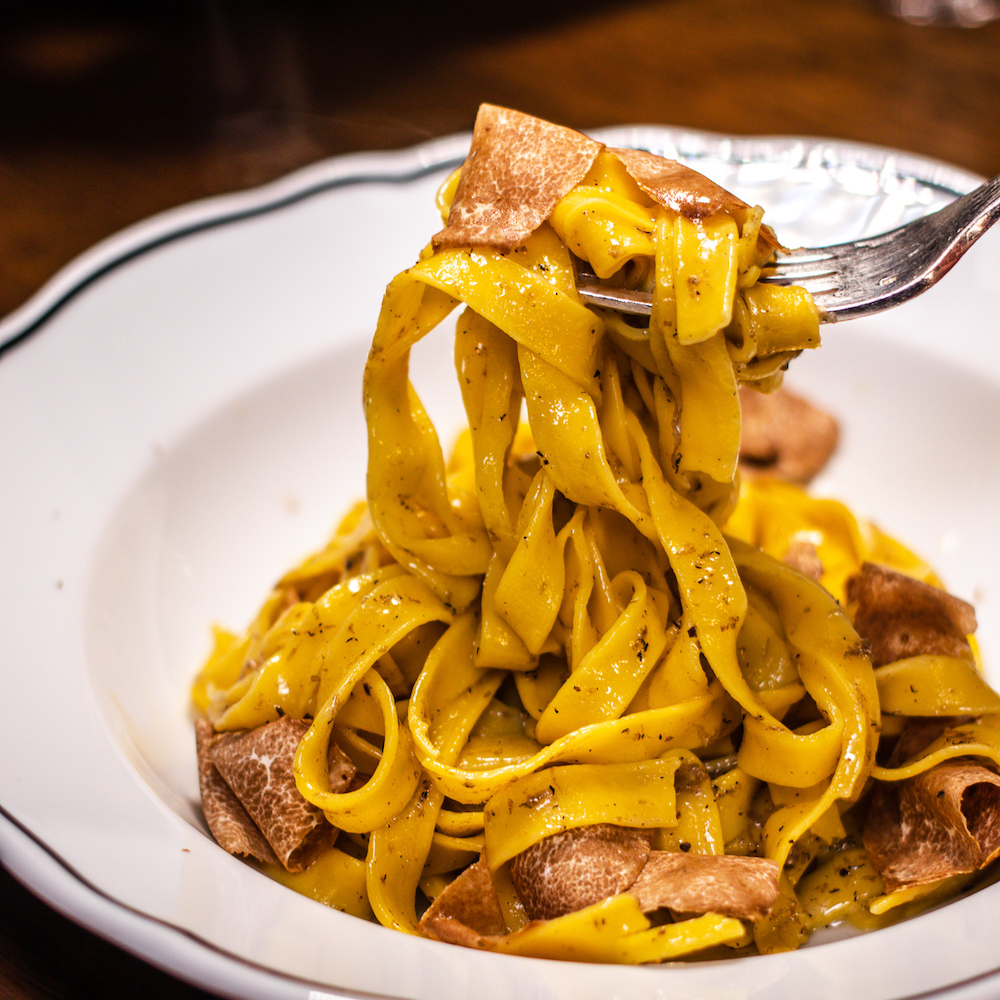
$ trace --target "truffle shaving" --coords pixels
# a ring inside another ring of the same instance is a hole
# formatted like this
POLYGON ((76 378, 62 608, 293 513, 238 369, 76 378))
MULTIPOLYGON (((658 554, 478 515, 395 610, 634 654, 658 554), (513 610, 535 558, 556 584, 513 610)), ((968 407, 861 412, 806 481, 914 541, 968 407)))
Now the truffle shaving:
POLYGON ((597 824, 548 836, 510 860, 510 873, 519 897, 531 919, 550 919, 579 910, 628 889, 639 875, 650 853, 652 831, 603 824, 597 824))
POLYGON ((278 860, 266 839, 217 769, 209 756, 209 748, 217 737, 208 721, 199 718, 195 723, 199 781, 203 812, 210 831, 217 842, 231 854, 253 858, 266 863, 277 864, 278 860))
POLYGON ((742 417, 740 460, 743 471, 764 473, 799 484, 806 484, 826 465, 836 448, 840 436, 836 419, 785 388, 767 394, 742 386, 739 393, 742 417))
POLYGON ((508 250, 523 244, 531 233, 550 215, 557 202, 584 178, 603 146, 578 132, 505 108, 483 103, 476 118, 470 150, 449 213, 447 226, 431 240, 435 248, 487 246, 508 250))
POLYGON ((887 891, 934 882, 949 876, 972 873, 986 866, 1000 854, 1000 775, 967 758, 942 763, 894 787, 887 783, 879 787, 873 797, 864 831, 864 843, 872 863, 882 876, 887 891))
POLYGON ((786 550, 783 557, 783 562, 787 565, 806 576, 819 582, 823 574, 823 566, 816 545, 807 539, 799 538, 793 538, 786 550))
POLYGON ((870 645, 873 666, 878 666, 919 655, 941 655, 966 658, 971 654, 967 636, 976 630, 975 609, 966 602, 938 588, 877 565, 864 563, 859 573, 847 580, 846 591, 848 600, 857 604, 854 620, 854 628, 870 645))
MULTIPOLYGON (((746 203, 728 191, 688 166, 645 150, 612 148, 608 150, 619 159, 632 179, 658 204, 690 218, 706 218, 719 212, 730 212, 748 207, 746 203)), ((763 225, 760 236, 772 249, 778 246, 772 231, 763 225)))
MULTIPOLYGON (((293 766, 296 749, 310 725, 305 721, 286 716, 278 720, 240 734, 222 734, 214 739, 207 751, 210 759, 273 849, 278 861, 289 871, 301 871, 333 843, 337 832, 329 823, 321 810, 307 801, 296 788, 293 766)), ((346 791, 354 777, 354 765, 331 743, 331 790, 346 791)))
POLYGON ((665 908, 681 914, 697 914, 714 913, 746 920, 757 920, 767 915, 777 899, 779 868, 774 861, 764 858, 729 855, 709 855, 659 851, 653 851, 635 882, 628 891, 637 899, 643 911, 649 913, 665 908))
POLYGON ((440 893, 421 917, 418 929, 424 936, 468 947, 485 947, 506 933, 506 926, 491 875, 485 860, 481 859, 463 871, 440 893))

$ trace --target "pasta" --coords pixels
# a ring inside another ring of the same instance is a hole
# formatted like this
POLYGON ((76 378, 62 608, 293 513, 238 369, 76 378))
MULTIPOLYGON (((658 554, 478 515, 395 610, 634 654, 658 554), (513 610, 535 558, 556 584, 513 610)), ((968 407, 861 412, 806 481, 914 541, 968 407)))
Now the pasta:
MULTIPOLYGON (((293 888, 349 913, 444 941, 528 956, 633 963, 787 950, 834 920, 873 927, 952 893, 1000 853, 995 817, 1000 801, 1000 699, 982 680, 973 644, 974 614, 916 556, 836 502, 811 498, 799 484, 740 472, 741 391, 776 395, 789 360, 819 343, 819 315, 806 292, 757 282, 778 242, 754 209, 684 166, 639 151, 610 149, 579 134, 502 108, 482 107, 467 162, 440 191, 445 227, 387 290, 363 378, 369 450, 366 498, 346 515, 329 544, 282 577, 243 636, 217 630, 215 648, 194 684, 204 811, 217 840, 293 888), (456 309, 455 364, 469 425, 448 457, 408 377, 409 350, 456 309), (575 256, 607 283, 653 293, 648 328, 583 304, 575 293, 575 256), (941 845, 940 829, 961 832, 961 852, 941 845)), ((816 471, 795 452, 800 479, 816 471)))

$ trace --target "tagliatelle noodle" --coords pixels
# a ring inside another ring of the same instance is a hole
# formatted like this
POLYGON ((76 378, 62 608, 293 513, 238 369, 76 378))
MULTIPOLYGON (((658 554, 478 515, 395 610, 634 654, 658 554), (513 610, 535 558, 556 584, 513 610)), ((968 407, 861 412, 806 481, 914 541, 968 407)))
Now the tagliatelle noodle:
MULTIPOLYGON (((342 904, 401 931, 418 931, 418 893, 433 897, 471 860, 486 857, 507 927, 504 935, 479 934, 477 946, 521 954, 603 961, 659 961, 751 940, 744 922, 711 914, 656 928, 625 895, 541 924, 525 924, 505 863, 552 833, 605 823, 653 830, 657 849, 764 855, 792 874, 801 857, 833 852, 848 811, 873 773, 894 781, 904 774, 874 767, 882 696, 901 714, 906 665, 875 675, 845 611, 824 588, 781 563, 789 510, 819 544, 834 595, 873 551, 911 572, 917 561, 885 536, 802 495, 746 484, 737 507, 741 383, 772 390, 790 357, 818 344, 818 315, 805 292, 755 283, 776 242, 755 210, 681 166, 558 132, 574 177, 565 190, 545 187, 546 210, 503 216, 502 239, 462 245, 456 233, 488 233, 495 207, 468 202, 477 171, 492 171, 487 142, 442 192, 461 201, 445 229, 387 289, 363 378, 369 451, 367 501, 349 514, 328 547, 282 578, 243 640, 221 633, 193 693, 217 731, 250 729, 286 714, 311 721, 294 764, 298 788, 364 855, 366 901, 342 904), (469 426, 449 460, 409 378, 409 351, 458 307, 454 361, 469 426), (654 307, 647 330, 584 304, 576 294, 574 253, 608 283, 650 290, 654 307), (351 756, 365 778, 351 790, 332 792, 326 768, 331 739, 351 756), (710 781, 704 761, 729 760, 710 781), (788 726, 781 720, 805 704, 809 711, 788 726)), ((756 935, 760 951, 793 944, 835 911, 836 890, 813 878, 807 919, 788 874, 775 910, 756 935)), ((493 127, 546 136, 534 119, 490 108, 477 126, 478 142, 493 127)), ((962 706, 998 712, 1000 703, 963 665, 962 706)), ((955 672, 939 662, 940 683, 908 706, 914 714, 941 693, 955 672)), ((954 736, 906 770, 959 750, 954 736)), ((356 896, 359 872, 346 860, 326 865, 343 872, 356 896)), ((324 897, 318 880, 303 890, 324 897)))

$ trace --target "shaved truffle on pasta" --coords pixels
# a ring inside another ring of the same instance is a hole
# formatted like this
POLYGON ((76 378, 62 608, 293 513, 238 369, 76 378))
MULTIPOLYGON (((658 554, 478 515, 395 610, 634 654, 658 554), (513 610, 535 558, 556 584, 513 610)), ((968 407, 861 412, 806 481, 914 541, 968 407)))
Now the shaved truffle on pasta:
POLYGON ((221 775, 211 759, 209 749, 215 737, 211 724, 207 720, 199 719, 196 723, 197 750, 202 808, 210 831, 220 845, 232 854, 252 857, 261 861, 277 864, 278 860, 272 848, 243 805, 239 798, 221 775))
POLYGON ((559 200, 582 180, 590 168, 602 145, 578 132, 504 108, 484 104, 476 120, 470 151, 451 205, 446 228, 433 237, 434 247, 492 246, 508 250, 521 245, 538 226, 546 220, 559 200))
POLYGON ((511 860, 510 867, 512 879, 527 913, 534 919, 549 919, 577 910, 628 889, 639 875, 650 853, 652 832, 606 824, 598 824, 553 835, 535 844, 511 860))
POLYGON ((745 471, 752 473, 767 473, 798 483, 807 484, 827 463, 837 446, 839 432, 836 420, 801 397, 783 388, 768 395, 744 387, 740 392, 742 415, 742 430, 740 458, 745 471))
POLYGON ((873 664, 877 666, 917 655, 932 654, 954 656, 971 655, 967 636, 976 630, 975 610, 967 602, 936 587, 881 566, 865 563, 858 574, 848 581, 847 598, 856 603, 854 625, 871 646, 873 664))
POLYGON ((664 908, 687 914, 716 913, 751 921, 767 916, 777 899, 779 870, 774 861, 764 858, 657 851, 651 853, 638 877, 628 891, 638 899, 642 910, 647 913, 664 908))
MULTIPOLYGON (((246 854, 268 862, 279 862, 289 871, 301 871, 334 842, 337 833, 321 812, 296 790, 292 759, 309 724, 286 717, 244 733, 212 736, 207 722, 199 725, 198 746, 208 803, 206 814, 214 836, 233 853, 246 854)), ((330 784, 345 790, 354 778, 355 766, 333 743, 330 750, 330 784)))
POLYGON ((460 873, 433 902, 421 917, 418 930, 426 936, 467 947, 487 947, 506 933, 507 928, 488 865, 482 860, 478 860, 460 873))
POLYGON ((968 760, 954 760, 936 766, 902 783, 895 795, 888 790, 874 801, 865 829, 865 846, 888 891, 931 883, 953 876, 974 873, 1000 855, 1000 778, 994 771, 968 760))

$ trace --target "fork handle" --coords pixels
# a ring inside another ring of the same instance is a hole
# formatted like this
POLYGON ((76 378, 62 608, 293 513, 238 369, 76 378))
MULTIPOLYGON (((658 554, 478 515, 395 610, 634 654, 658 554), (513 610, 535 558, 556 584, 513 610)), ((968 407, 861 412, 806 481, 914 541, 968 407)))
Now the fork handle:
POLYGON ((1000 220, 1000 174, 991 179, 935 214, 944 222, 945 218, 957 224, 955 234, 935 271, 935 279, 946 273, 963 254, 995 223, 1000 220))

